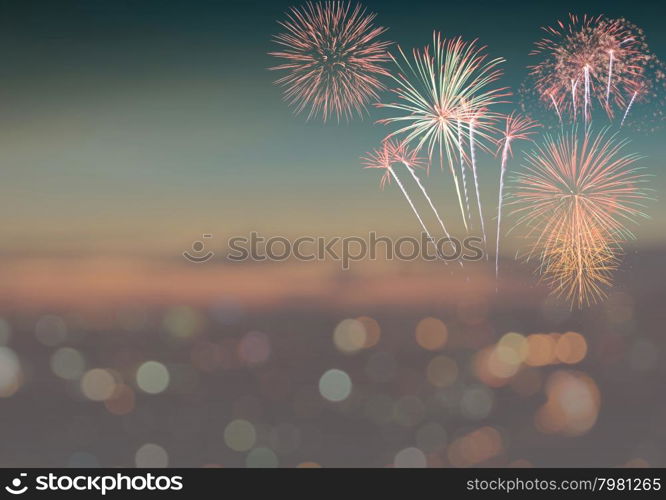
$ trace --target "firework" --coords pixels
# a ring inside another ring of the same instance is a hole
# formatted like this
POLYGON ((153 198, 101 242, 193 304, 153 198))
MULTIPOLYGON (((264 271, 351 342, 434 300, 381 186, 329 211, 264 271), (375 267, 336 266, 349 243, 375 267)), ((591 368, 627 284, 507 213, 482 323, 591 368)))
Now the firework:
POLYGON ((587 124, 591 119, 593 106, 596 101, 612 119, 615 108, 625 109, 634 91, 634 87, 646 78, 646 70, 652 57, 648 50, 642 30, 623 19, 609 19, 602 16, 595 17, 570 15, 568 24, 558 21, 556 26, 543 28, 548 35, 537 43, 531 54, 543 58, 538 64, 530 67, 535 89, 541 101, 548 107, 552 107, 561 119, 562 113, 567 112, 575 119, 581 114, 587 124))
MULTIPOLYGON (((418 156, 417 150, 410 148, 406 145, 387 138, 383 143, 381 148, 374 151, 364 158, 365 168, 375 168, 384 169, 385 173, 380 180, 380 185, 383 189, 386 183, 394 180, 407 200, 419 223, 431 242, 437 247, 436 243, 398 176, 393 165, 398 164, 403 166, 410 174, 418 186, 433 212, 448 241, 453 244, 445 224, 423 184, 415 170, 423 168, 423 159, 418 156)), ((458 262, 462 267, 462 260, 458 262)))
MULTIPOLYGON (((653 101, 653 112, 659 112, 661 107, 660 99, 663 101, 664 94, 663 90, 664 84, 664 74, 657 71, 653 80, 644 80, 637 82, 632 88, 633 92, 621 120, 620 127, 624 126, 626 120, 636 103, 648 101, 653 101)), ((645 116, 646 114, 643 109, 641 115, 645 116)))
POLYGON ((623 242, 634 237, 626 225, 645 215, 642 211, 646 197, 643 187, 646 177, 635 164, 640 156, 625 153, 626 141, 619 140, 606 129, 595 135, 588 128, 581 136, 576 129, 555 138, 547 137, 544 144, 526 155, 524 169, 516 175, 512 203, 518 224, 528 227, 527 236, 531 242, 528 258, 536 254, 541 261, 540 271, 546 282, 554 286, 556 293, 564 295, 574 305, 581 307, 600 298, 613 270, 617 265, 617 256, 623 242))
POLYGON ((396 116, 380 120, 381 123, 401 125, 399 129, 388 136, 401 136, 406 144, 416 144, 416 150, 426 146, 430 159, 437 151, 441 168, 447 162, 453 178, 460 209, 467 229, 467 222, 459 180, 454 161, 455 156, 460 153, 462 165, 462 141, 459 137, 460 124, 467 126, 467 135, 476 138, 469 141, 472 148, 475 141, 489 139, 494 131, 497 114, 487 111, 494 105, 500 102, 508 94, 505 90, 490 87, 502 75, 498 67, 504 60, 500 58, 488 60, 484 47, 478 47, 475 41, 468 43, 459 38, 448 40, 442 39, 439 33, 433 33, 433 46, 427 46, 422 50, 414 50, 410 59, 399 46, 399 58, 391 56, 398 69, 398 73, 391 76, 399 86, 392 90, 398 98, 397 102, 377 105, 396 112, 396 116))
POLYGON ((618 249, 607 242, 603 233, 594 225, 585 225, 586 220, 582 219, 579 224, 575 224, 567 228, 563 227, 557 238, 545 246, 541 261, 540 272, 545 282, 553 291, 557 295, 562 297, 571 304, 580 307, 591 304, 605 296, 605 289, 612 284, 612 275, 619 265, 618 249), (582 224, 585 230, 581 232, 574 232, 580 229, 582 224))
POLYGON ((471 229, 470 205, 467 187, 465 168, 465 162, 464 145, 462 123, 459 118, 456 123, 457 133, 458 151, 460 163, 461 176, 465 203, 465 207, 466 211, 464 215, 464 220, 465 226, 471 229))
POLYGON ((269 69, 287 71, 286 75, 277 80, 276 84, 283 86, 285 98, 299 113, 309 107, 308 119, 319 114, 325 122, 330 116, 351 118, 354 114, 362 115, 370 101, 378 100, 378 92, 385 88, 378 78, 388 74, 382 64, 390 60, 386 50, 390 42, 377 40, 387 29, 373 25, 375 14, 358 5, 352 8, 350 2, 335 1, 309 2, 303 6, 290 8, 285 21, 279 23, 286 31, 274 37, 274 41, 281 46, 281 50, 269 54, 286 61, 269 69))
POLYGON ((506 117, 504 135, 498 142, 498 154, 502 153, 501 156, 498 208, 497 213, 496 252, 496 279, 498 278, 499 270, 499 258, 501 227, 505 176, 508 160, 512 155, 512 143, 517 140, 528 140, 530 135, 534 134, 539 124, 529 118, 512 113, 506 117))
MULTIPOLYGON (((482 208, 476 164, 476 142, 475 137, 476 121, 476 117, 471 117, 469 124, 469 131, 470 153, 471 166, 472 170, 476 196, 481 228, 484 246, 487 250, 487 240, 483 213, 482 208)), ((486 250, 486 258, 488 258, 488 254, 486 250)))
MULTIPOLYGON (((399 161, 395 158, 396 145, 389 141, 384 141, 381 147, 368 154, 364 159, 365 168, 378 169, 382 169, 385 171, 380 181, 380 185, 382 189, 393 179, 397 184, 418 220, 421 227, 430 241, 434 243, 434 240, 412 200, 395 171, 393 165, 399 161)), ((411 157, 412 162, 409 168, 410 172, 413 168, 417 168, 415 161, 415 157, 411 157)))
POLYGON ((632 97, 627 107, 622 119, 621 124, 620 126, 624 126, 625 121, 632 106, 638 94, 638 91, 635 91, 632 95, 632 97))
POLYGON ((417 151, 409 148, 403 143, 398 143, 389 139, 385 143, 389 149, 389 155, 394 161, 398 161, 403 164, 419 187, 422 193, 436 217, 446 237, 450 240, 450 235, 439 213, 427 192, 421 180, 416 174, 415 168, 421 168, 421 160, 418 156, 417 151))

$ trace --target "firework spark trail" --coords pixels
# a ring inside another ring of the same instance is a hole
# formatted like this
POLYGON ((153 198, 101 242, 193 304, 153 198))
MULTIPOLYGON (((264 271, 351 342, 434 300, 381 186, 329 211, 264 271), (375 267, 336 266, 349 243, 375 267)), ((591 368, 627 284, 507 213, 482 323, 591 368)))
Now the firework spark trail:
POLYGON ((389 161, 394 160, 400 162, 409 172, 419 187, 422 193, 436 217, 445 236, 450 240, 450 235, 439 213, 430 197, 420 179, 416 174, 416 168, 421 168, 421 158, 419 158, 416 150, 409 149, 405 143, 397 143, 389 139, 385 143, 389 157, 389 161))
MULTIPOLYGON (((471 215, 469 199, 467 188, 465 169, 464 155, 462 133, 462 129, 461 122, 459 119, 457 122, 457 135, 458 149, 460 160, 460 164, 462 181, 465 201, 466 213, 466 218, 469 222, 469 227, 471 230, 471 215)), ((465 227, 468 228, 468 222, 465 222, 465 227)))
MULTIPOLYGON (((469 229, 464 210, 463 211, 462 197, 460 189, 460 183, 454 167, 452 162, 449 160, 449 168, 452 175, 456 192, 460 207, 464 225, 467 232, 469 232, 469 229)), ((440 142, 439 148, 440 168, 443 169, 443 155, 442 146, 440 142)))
POLYGON ((529 140, 530 136, 535 133, 539 124, 531 119, 512 113, 506 117, 506 124, 503 138, 498 141, 501 151, 501 164, 498 201, 496 243, 495 261, 496 273, 496 292, 499 286, 498 278, 499 276, 499 255, 501 234, 502 212, 504 196, 504 186, 508 160, 509 156, 513 154, 511 146, 513 140, 529 140))
POLYGON ((608 75, 606 95, 606 104, 608 107, 609 103, 609 100, 610 96, 611 86, 613 67, 614 55, 614 51, 611 49, 609 52, 609 60, 608 75))
MULTIPOLYGON (((506 169, 506 165, 508 160, 508 152, 510 147, 511 137, 506 137, 502 153, 500 177, 498 207, 497 224, 496 247, 496 255, 495 253, 496 260, 495 264, 496 270, 496 282, 497 282, 499 275, 499 256, 500 244, 501 226, 502 212, 504 189, 504 181, 506 169)), ((496 283, 496 291, 497 291, 498 283, 496 283)))
MULTIPOLYGON (((581 241, 582 237, 581 233, 577 233, 574 237, 576 243, 575 250, 575 254, 577 265, 576 282, 580 284, 584 268, 583 267, 582 248, 581 241)), ((579 220, 581 207, 580 206, 580 199, 578 195, 573 196, 574 204, 573 210, 574 218, 574 222, 573 227, 580 227, 581 224, 584 224, 584 221, 579 220)))
POLYGON ((481 230, 485 249, 486 249, 486 259, 488 259, 487 242, 484 219, 480 194, 479 185, 477 174, 476 162, 475 143, 475 130, 474 119, 471 119, 469 125, 469 132, 470 150, 471 164, 478 206, 481 230))
MULTIPOLYGON (((394 160, 400 162, 409 172, 419 187, 422 193, 436 217, 441 228, 449 244, 453 246, 455 251, 455 246, 452 242, 450 234, 445 225, 439 213, 421 180, 416 174, 416 168, 421 168, 421 158, 418 157, 418 152, 413 149, 409 149, 405 143, 397 143, 389 139, 384 142, 388 149, 389 161, 394 160)), ((460 258, 458 261, 461 267, 464 266, 460 258)), ((437 249, 439 254, 439 247, 437 249)))
POLYGON ((585 65, 584 70, 584 85, 585 83, 584 96, 585 101, 584 104, 584 118, 586 123, 590 120, 590 110, 589 112, 590 105, 590 84, 589 65, 585 65))
POLYGON ((610 283, 612 272, 617 266, 622 243, 634 237, 626 226, 641 217, 646 217, 642 210, 646 199, 644 186, 646 177, 635 164, 640 156, 623 153, 627 143, 605 129, 593 135, 587 127, 581 137, 576 128, 570 133, 561 133, 555 140, 548 136, 543 144, 526 155, 524 169, 515 178, 516 182, 511 203, 516 208, 513 213, 518 216, 517 224, 528 228, 527 237, 532 240, 528 256, 537 254, 541 261, 539 269, 543 279, 559 294, 578 307, 595 302, 604 295, 604 287, 610 283))
POLYGON ((422 193, 428 202, 445 234, 448 239, 450 236, 439 214, 427 192, 422 184, 420 178, 416 174, 413 168, 406 163, 404 165, 418 185, 422 193))
MULTIPOLYGON (((453 246, 450 235, 445 225, 431 199, 422 183, 420 179, 416 174, 413 168, 407 164, 404 164, 408 171, 409 171, 421 190, 422 193, 428 202, 438 221, 446 237, 448 242, 453 246)), ((458 260, 460 266, 463 267, 463 263, 461 259, 458 260)), ((431 241, 435 241, 430 237, 431 241)))
POLYGON ((635 91, 633 94, 631 99, 627 107, 620 125, 622 127, 634 102, 637 96, 638 92, 639 91, 635 91))
POLYGON ((423 221, 413 202, 408 194, 399 178, 396 174, 393 168, 389 165, 388 170, 393 178, 396 182, 407 200, 412 210, 416 216, 423 230, 426 234, 431 242, 437 247, 436 243, 423 221))
MULTIPOLYGON (((576 101, 576 88, 578 84, 578 81, 572 79, 571 82, 571 91, 573 106, 573 110, 574 122, 576 119, 577 108, 576 101)), ((552 94, 551 92, 551 96, 552 98, 552 94)))
MULTIPOLYGON (((404 144, 398 145, 389 140, 385 140, 381 149, 376 150, 365 158, 366 168, 380 168, 385 170, 385 174, 380 181, 380 186, 383 188, 386 182, 393 178, 400 189, 418 220, 421 227, 436 250, 438 255, 442 257, 436 242, 429 231, 416 207, 392 166, 392 162, 399 162, 403 164, 416 180, 422 192, 430 204, 436 215, 447 237, 449 236, 444 224, 427 194, 424 187, 414 172, 414 167, 418 165, 418 159, 416 155, 416 151, 406 151, 404 144)), ((448 261, 443 259, 447 265, 448 261)))
POLYGON ((549 94, 553 104, 554 108, 559 119, 560 123, 562 123, 562 116, 559 110, 559 108, 555 99, 552 94, 549 94))
POLYGON ((308 2, 300 7, 292 7, 286 14, 286 20, 278 23, 285 31, 272 38, 281 50, 269 53, 283 62, 270 70, 286 71, 285 75, 274 82, 284 88, 284 98, 295 110, 296 115, 309 108, 307 119, 321 114, 324 123, 330 116, 350 118, 355 114, 362 116, 370 102, 378 99, 380 91, 386 89, 378 78, 389 75, 383 64, 390 61, 387 49, 391 43, 377 40, 387 29, 373 26, 375 15, 358 4, 352 9, 350 2, 328 0, 321 2, 308 2))
POLYGON ((504 88, 489 88, 502 74, 498 67, 504 60, 500 58, 487 60, 484 47, 478 47, 475 41, 468 43, 459 38, 444 40, 439 33, 434 32, 432 45, 412 52, 412 57, 408 57, 402 49, 398 47, 400 58, 391 56, 398 70, 392 77, 399 87, 392 90, 398 98, 397 102, 377 104, 379 107, 394 110, 398 115, 378 121, 385 124, 398 124, 402 127, 392 132, 388 137, 401 136, 405 143, 416 144, 416 148, 426 147, 430 158, 438 152, 441 168, 447 163, 453 179, 459 207, 465 227, 468 231, 465 205, 455 162, 461 143, 457 136, 457 123, 468 124, 474 111, 483 110, 483 114, 478 117, 475 129, 479 141, 490 141, 495 128, 494 123, 498 114, 487 111, 509 94, 504 88))

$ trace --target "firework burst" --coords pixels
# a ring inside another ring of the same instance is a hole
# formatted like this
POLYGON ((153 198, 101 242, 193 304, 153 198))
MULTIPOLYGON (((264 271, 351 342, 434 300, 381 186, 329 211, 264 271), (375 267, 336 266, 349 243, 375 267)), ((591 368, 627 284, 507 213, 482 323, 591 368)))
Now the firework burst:
POLYGON ((377 105, 395 111, 397 115, 379 121, 385 124, 396 124, 401 127, 388 136, 401 136, 405 144, 416 144, 416 150, 426 146, 430 160, 437 152, 442 169, 446 162, 452 175, 460 208, 466 228, 468 216, 465 212, 465 205, 454 158, 459 157, 459 163, 464 170, 463 140, 467 139, 470 145, 471 166, 475 174, 474 143, 490 139, 499 115, 488 110, 509 94, 506 90, 491 87, 502 76, 498 67, 504 60, 500 58, 488 60, 484 47, 478 47, 475 41, 468 43, 459 38, 444 40, 439 33, 433 33, 433 46, 427 46, 422 50, 415 49, 410 58, 398 46, 399 57, 391 56, 398 69, 398 73, 391 76, 398 85, 393 91, 398 98, 397 102, 377 105))
MULTIPOLYGON (((387 138, 380 148, 368 154, 363 160, 366 168, 377 169, 383 169, 385 173, 380 180, 380 185, 382 189, 394 179, 417 218, 421 227, 433 244, 438 247, 412 200, 396 172, 395 165, 402 165, 409 173, 418 186, 422 194, 427 201, 448 241, 451 242, 451 238, 444 222, 416 171, 425 167, 422 158, 418 156, 418 151, 409 147, 403 142, 398 142, 387 138)), ((458 261, 462 266, 462 260, 458 261)))
POLYGON ((496 277, 497 280, 499 273, 499 257, 502 213, 504 194, 505 175, 507 168, 508 159, 513 155, 512 150, 512 145, 515 141, 524 140, 529 140, 531 135, 536 133, 536 128, 540 126, 538 123, 527 117, 522 116, 518 114, 512 113, 506 117, 503 137, 497 141, 498 145, 497 155, 501 155, 500 175, 497 217, 496 245, 495 257, 496 277))
MULTIPOLYGON (((435 241, 432 237, 420 214, 397 174, 394 167, 395 163, 403 163, 396 157, 395 152, 401 147, 389 140, 385 140, 380 148, 373 151, 363 158, 364 168, 375 169, 383 169, 384 173, 380 180, 380 185, 383 190, 385 185, 393 180, 395 181, 411 208, 418 220, 421 227, 428 237, 431 242, 435 241)), ((410 163, 408 169, 410 170, 421 167, 417 162, 417 155, 409 155, 410 163)))
POLYGON ((652 58, 648 50, 642 30, 623 19, 609 19, 603 16, 594 17, 570 15, 568 24, 560 21, 554 27, 545 27, 546 37, 536 43, 531 55, 541 57, 541 62, 529 68, 534 88, 542 104, 556 112, 561 122, 563 114, 568 114, 575 120, 581 116, 587 124, 590 120, 595 103, 612 119, 616 109, 625 110, 638 84, 647 78, 646 70, 652 58))
POLYGON ((611 285, 613 272, 618 268, 620 261, 617 248, 607 242, 602 232, 594 225, 585 225, 586 220, 582 219, 579 225, 567 228, 563 227, 557 239, 552 241, 545 248, 541 258, 540 273, 545 283, 552 289, 554 294, 562 297, 573 306, 580 307, 594 303, 605 296, 605 289, 611 285), (573 227, 579 228, 584 225, 584 233, 573 233, 573 227))
POLYGON ((626 141, 619 140, 606 129, 595 135, 587 129, 581 137, 576 130, 569 133, 563 133, 556 138, 547 137, 544 144, 527 154, 524 169, 516 175, 512 202, 518 225, 527 226, 527 238, 531 241, 528 259, 535 254, 540 260, 540 271, 544 279, 559 294, 578 307, 595 302, 603 296, 603 287, 609 283, 612 272, 617 266, 621 243, 634 237, 626 225, 645 215, 642 211, 646 197, 643 187, 646 177, 635 164, 640 157, 634 154, 625 154, 626 141))
POLYGON ((286 75, 277 80, 276 84, 283 86, 285 99, 295 108, 296 114, 308 109, 308 119, 319 114, 325 122, 330 116, 350 118, 355 114, 362 115, 370 102, 378 99, 378 92, 385 88, 378 78, 388 73, 382 64, 390 60, 386 50, 391 42, 377 40, 387 29, 373 25, 375 14, 358 5, 352 8, 350 2, 335 1, 309 2, 300 8, 292 7, 287 14, 287 19, 279 23, 286 31, 274 37, 274 41, 281 46, 281 50, 269 54, 286 61, 269 69, 287 71, 286 75))

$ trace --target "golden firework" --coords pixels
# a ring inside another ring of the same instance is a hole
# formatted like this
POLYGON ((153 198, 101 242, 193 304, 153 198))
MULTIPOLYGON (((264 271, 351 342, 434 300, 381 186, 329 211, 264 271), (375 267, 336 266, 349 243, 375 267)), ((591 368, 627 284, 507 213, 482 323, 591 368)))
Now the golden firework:
POLYGON ((627 225, 646 215, 642 211, 646 197, 644 185, 646 177, 636 165, 639 155, 623 153, 628 141, 620 140, 606 129, 596 134, 587 129, 581 134, 575 129, 568 133, 564 132, 554 139, 548 136, 544 143, 526 155, 524 169, 515 176, 512 195, 513 214, 517 216, 517 225, 526 227, 529 244, 527 258, 538 257, 540 261, 539 270, 545 282, 572 304, 581 307, 595 302, 604 296, 604 290, 611 282, 613 272, 618 266, 622 243, 634 237, 627 225))

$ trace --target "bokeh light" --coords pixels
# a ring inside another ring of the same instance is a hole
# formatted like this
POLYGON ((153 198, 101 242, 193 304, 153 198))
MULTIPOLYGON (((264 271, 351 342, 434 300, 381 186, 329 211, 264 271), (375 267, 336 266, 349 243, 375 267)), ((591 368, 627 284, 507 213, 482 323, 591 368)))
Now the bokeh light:
POLYGON ((253 448, 247 455, 246 460, 246 466, 250 468, 273 468, 278 467, 279 463, 277 455, 270 448, 262 447, 253 448))
POLYGON ((400 451, 395 455, 394 462, 394 466, 398 468, 423 468, 427 466, 427 459, 423 452, 417 448, 413 447, 409 447, 400 451))
POLYGON ((137 450, 135 456, 135 465, 139 468, 163 468, 167 467, 169 463, 169 459, 167 451, 162 446, 152 443, 146 443, 137 450))
POLYGON ((494 401, 493 393, 485 387, 481 386, 474 386, 465 390, 461 399, 461 413, 468 418, 474 420, 481 420, 488 417, 493 407, 494 401))
POLYGON ((539 408, 535 417, 536 428, 545 433, 554 433, 572 436, 584 434, 592 428, 597 420, 601 403, 601 395, 597 386, 593 379, 581 372, 559 370, 550 375, 546 383, 546 392, 547 400, 545 404, 539 408))
POLYGON ((164 316, 163 321, 163 325, 170 338, 177 341, 184 341, 194 338, 199 332, 203 326, 204 320, 201 314, 196 310, 187 306, 177 306, 168 310, 164 316))
POLYGON ((82 353, 74 348, 67 347, 63 347, 56 350, 51 356, 50 365, 54 374, 61 378, 68 380, 75 380, 80 378, 84 372, 86 366, 85 359, 82 353))
POLYGON ((125 415, 130 413, 134 410, 136 397, 133 389, 125 384, 117 384, 115 387, 113 392, 109 398, 104 401, 105 406, 110 413, 117 415, 125 415))
POLYGON ((265 333, 259 332, 249 332, 243 336, 238 345, 238 355, 241 360, 247 364, 252 366, 261 364, 267 361, 271 353, 271 349, 269 337, 265 333))
POLYGON ((575 332, 567 332, 558 338, 556 349, 556 356, 561 363, 574 364, 581 362, 585 358, 587 351, 587 344, 583 336, 575 332))
POLYGON ((45 315, 38 320, 35 326, 35 335, 39 342, 47 346, 55 346, 64 342, 67 338, 67 327, 63 319, 58 316, 52 315, 45 315))
POLYGON ((5 347, 0 347, 0 397, 9 397, 16 393, 21 385, 22 371, 19 360, 15 353, 12 349, 5 347))
POLYGON ((363 347, 367 349, 371 348, 378 344, 381 338, 381 328, 378 322, 374 318, 367 316, 361 316, 355 319, 360 322, 363 326, 365 330, 365 343, 363 347))
POLYGON ((168 368, 161 363, 154 361, 146 361, 137 369, 136 378, 137 386, 143 391, 150 394, 158 394, 164 391, 168 387, 170 378, 168 368))
POLYGON ((252 449, 256 442, 257 437, 255 427, 249 422, 245 420, 239 419, 231 422, 225 427, 224 434, 224 440, 226 445, 232 450, 240 452, 244 452, 252 449))
POLYGON ((99 368, 95 368, 86 372, 81 379, 81 389, 85 397, 93 401, 103 401, 111 397, 115 391, 116 381, 114 375, 108 370, 99 368))
POLYGON ((352 389, 352 383, 348 374, 341 370, 337 369, 330 369, 321 376, 319 383, 319 390, 322 397, 332 402, 339 402, 348 398, 352 389))
POLYGON ((302 462, 297 465, 297 468, 322 468, 321 464, 320 464, 316 462, 309 461, 305 462, 302 462))
POLYGON ((335 345, 341 352, 348 353, 354 353, 364 348, 367 342, 367 334, 365 326, 363 322, 353 319, 345 319, 338 324, 334 331, 333 338, 335 345))
POLYGON ((528 355, 526 361, 527 364, 531 366, 544 366, 553 363, 556 359, 556 351, 557 339, 555 336, 547 334, 532 334, 527 337, 528 345, 528 355))
POLYGON ((486 426, 476 430, 457 439, 452 443, 448 450, 448 456, 449 460, 454 467, 467 467, 481 464, 500 454, 503 450, 504 446, 502 437, 498 430, 490 426, 486 426))
POLYGON ((448 338, 448 330, 444 322, 436 318, 428 317, 419 321, 416 328, 415 337, 418 345, 427 350, 433 351, 441 349, 444 347, 448 338))

